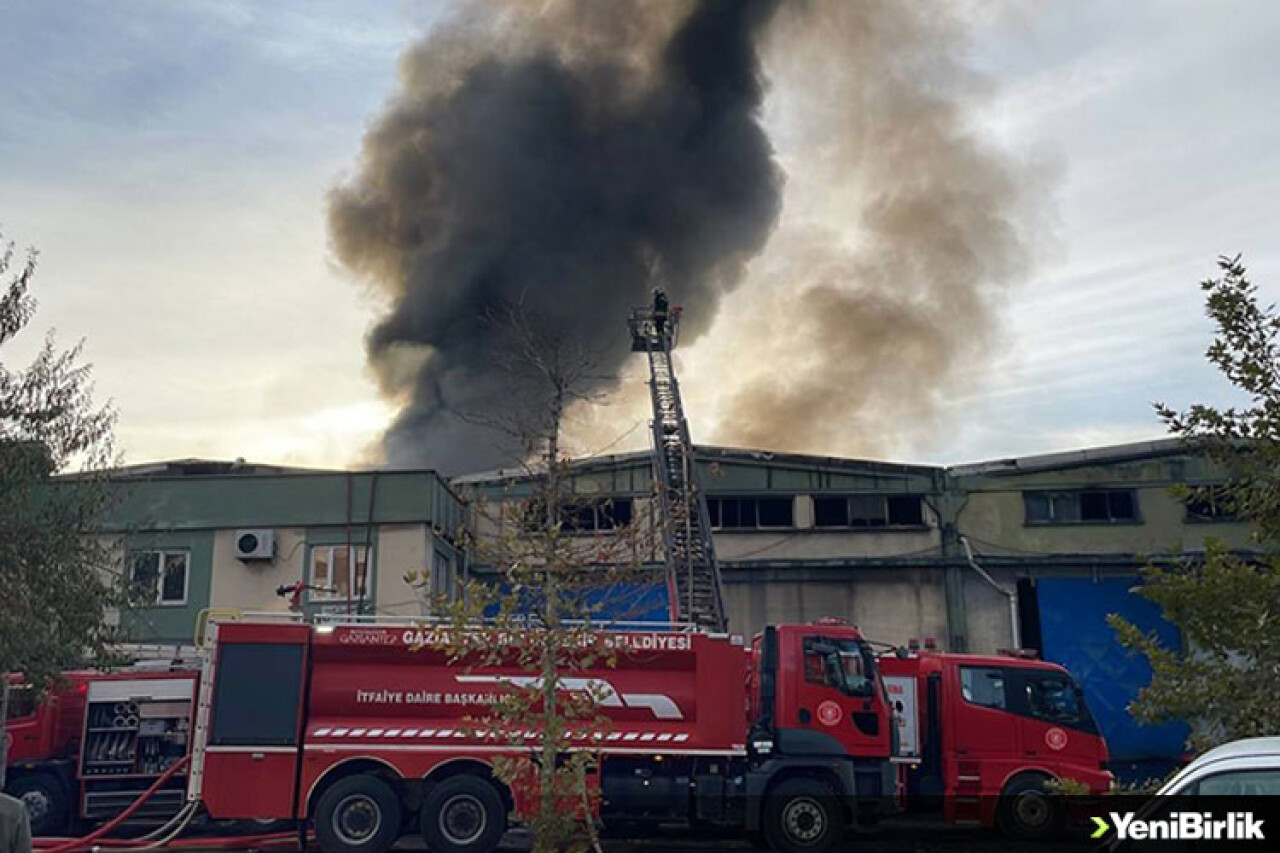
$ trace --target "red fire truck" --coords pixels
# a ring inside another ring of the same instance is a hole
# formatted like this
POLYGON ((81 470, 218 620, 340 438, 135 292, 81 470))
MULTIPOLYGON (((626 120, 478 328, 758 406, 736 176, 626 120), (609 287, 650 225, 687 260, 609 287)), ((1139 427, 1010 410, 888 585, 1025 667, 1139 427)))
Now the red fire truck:
POLYGON ((1050 779, 1072 779, 1085 784, 1091 793, 1106 793, 1114 781, 1106 766, 1108 750, 1076 682, 1065 668, 1018 654, 983 656, 942 653, 928 649, 882 656, 878 663, 896 715, 908 806, 941 807, 948 821, 998 827, 1007 834, 1019 838, 1045 838, 1057 834, 1067 816, 1062 798, 1051 796, 1043 784, 1050 779))
MULTIPOLYGON (((17 678, 11 679, 10 707, 5 729, 10 738, 5 785, 6 792, 21 799, 27 807, 35 835, 59 835, 69 830, 77 818, 91 822, 115 815, 136 799, 167 767, 187 753, 194 692, 198 671, 164 667, 160 670, 66 672, 58 685, 37 702, 34 689, 17 678)), ((184 780, 180 779, 155 794, 138 813, 142 819, 172 816, 182 804, 184 780)))
MULTIPOLYGON (((435 853, 480 853, 494 848, 507 826, 508 814, 526 812, 528 803, 493 779, 489 765, 494 755, 517 750, 480 733, 467 720, 509 684, 528 677, 520 669, 452 666, 421 626, 377 624, 323 625, 235 622, 220 625, 202 677, 188 798, 202 801, 213 819, 309 819, 327 853, 378 853, 402 835, 417 830, 435 853)), ((768 628, 749 648, 730 636, 672 630, 614 632, 605 639, 618 651, 616 666, 576 673, 566 688, 592 691, 612 723, 606 733, 579 732, 574 736, 601 753, 601 817, 606 826, 677 821, 741 831, 784 851, 827 851, 837 845, 847 825, 893 807, 892 720, 873 652, 855 628, 833 623, 768 628)))

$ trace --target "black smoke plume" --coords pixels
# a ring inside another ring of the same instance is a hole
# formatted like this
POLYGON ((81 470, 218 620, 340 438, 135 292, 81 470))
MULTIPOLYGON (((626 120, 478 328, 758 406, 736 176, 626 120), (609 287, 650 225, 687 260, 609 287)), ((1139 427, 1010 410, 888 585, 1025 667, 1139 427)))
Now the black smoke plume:
POLYGON ((402 87, 366 135, 357 175, 330 195, 329 219, 334 251, 344 266, 369 280, 390 306, 367 338, 368 359, 384 393, 401 403, 400 413, 383 439, 383 455, 392 466, 425 465, 452 473, 509 463, 494 440, 470 421, 502 413, 509 378, 496 369, 502 338, 485 317, 522 302, 553 337, 572 338, 601 353, 600 373, 614 376, 628 350, 624 322, 628 307, 648 301, 653 267, 659 265, 675 303, 686 304, 684 333, 695 336, 709 325, 719 296, 738 285, 745 264, 764 244, 778 216, 782 178, 758 115, 765 90, 756 51, 757 39, 781 0, 711 0, 638 4, 565 0, 543 4, 479 2, 409 51, 402 61, 402 87))

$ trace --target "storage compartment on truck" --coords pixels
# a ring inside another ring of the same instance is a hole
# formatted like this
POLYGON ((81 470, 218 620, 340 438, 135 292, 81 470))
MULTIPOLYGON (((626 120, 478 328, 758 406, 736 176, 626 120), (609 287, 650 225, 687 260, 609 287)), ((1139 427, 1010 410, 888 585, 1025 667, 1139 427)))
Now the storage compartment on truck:
POLYGON ((100 681, 89 683, 81 761, 81 774, 84 778, 158 776, 183 757, 188 752, 194 678, 168 680, 154 679, 100 681))

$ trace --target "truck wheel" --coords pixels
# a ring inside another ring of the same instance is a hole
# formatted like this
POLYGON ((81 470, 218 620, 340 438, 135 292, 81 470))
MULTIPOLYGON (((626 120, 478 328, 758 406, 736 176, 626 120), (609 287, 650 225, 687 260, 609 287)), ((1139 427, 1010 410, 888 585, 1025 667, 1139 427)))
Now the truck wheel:
POLYGON ((69 798, 64 785, 54 776, 45 772, 17 777, 8 787, 7 792, 24 803, 29 816, 32 836, 46 836, 59 835, 66 830, 69 807, 69 798))
POLYGON ((492 784, 476 776, 463 774, 451 777, 431 787, 423 801, 420 820, 423 838, 431 853, 489 853, 497 846, 506 830, 506 809, 502 797, 492 784))
POLYGON ((1066 818, 1065 809, 1060 797, 1055 796, 1044 788, 1044 777, 1024 776, 1010 781, 1001 794, 997 805, 996 820, 999 828, 1007 837, 1023 840, 1037 840, 1055 837, 1061 833, 1066 818))
POLYGON ((844 833, 844 817, 837 797, 827 785, 812 779, 794 778, 781 783, 769 794, 765 807, 765 832, 771 846, 781 853, 825 853, 836 848, 844 833))
POLYGON ((325 791, 317 805, 314 817, 315 832, 321 847, 327 853, 385 853, 399 837, 401 825, 401 807, 398 797, 385 781, 369 775, 356 775, 338 781, 325 791))

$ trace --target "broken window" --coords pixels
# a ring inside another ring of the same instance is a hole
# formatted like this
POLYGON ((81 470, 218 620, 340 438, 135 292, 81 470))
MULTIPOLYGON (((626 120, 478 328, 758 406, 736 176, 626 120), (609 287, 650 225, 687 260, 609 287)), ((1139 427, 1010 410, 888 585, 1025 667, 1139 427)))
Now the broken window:
POLYGON ((1073 491, 1046 491, 1024 492, 1025 519, 1027 524, 1116 523, 1138 521, 1137 500, 1135 492, 1129 489, 1092 489, 1073 491))
POLYGON ((754 529, 787 528, 794 527, 793 499, 789 497, 760 497, 708 498, 708 508, 712 527, 719 529, 754 529))
POLYGON ((1231 522, 1239 520, 1238 507, 1227 486, 1218 485, 1199 488, 1185 500, 1187 522, 1231 522))
POLYGON ((311 547, 309 600, 314 601, 332 601, 354 599, 363 600, 367 595, 367 566, 368 550, 365 546, 324 545, 311 547))
POLYGON ((866 494, 847 496, 814 496, 814 525, 819 528, 871 528, 894 527, 919 527, 924 525, 922 496, 916 495, 895 495, 866 494))
POLYGON ((129 556, 129 580, 142 603, 164 606, 175 606, 186 604, 189 560, 189 552, 185 550, 143 550, 131 552, 129 556))
POLYGON ((588 533, 612 530, 630 525, 632 519, 633 501, 629 498, 610 498, 566 505, 562 510, 562 526, 565 531, 579 533, 588 533))

